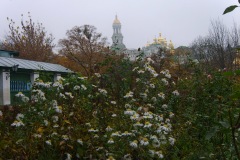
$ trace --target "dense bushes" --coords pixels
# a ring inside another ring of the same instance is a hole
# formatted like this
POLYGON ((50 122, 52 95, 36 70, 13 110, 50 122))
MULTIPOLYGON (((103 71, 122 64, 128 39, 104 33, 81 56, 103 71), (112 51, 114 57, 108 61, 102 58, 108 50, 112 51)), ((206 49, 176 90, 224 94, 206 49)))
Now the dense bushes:
POLYGON ((1 128, 0 157, 4 159, 121 159, 211 159, 239 159, 238 151, 239 147, 239 103, 240 91, 238 72, 219 71, 208 74, 201 72, 196 61, 190 61, 188 67, 182 71, 171 68, 162 67, 158 74, 153 67, 155 63, 149 58, 144 62, 140 60, 133 63, 123 59, 117 61, 103 74, 96 73, 93 77, 83 77, 79 75, 73 75, 54 83, 45 82, 38 80, 33 87, 32 96, 30 100, 20 93, 16 95, 22 103, 9 109, 2 109, 0 122, 1 128), (183 73, 180 77, 176 77, 179 73, 183 73))
POLYGON ((174 111, 176 115, 177 122, 173 125, 179 129, 175 135, 176 139, 177 139, 175 148, 173 152, 174 158, 181 159, 239 159, 239 130, 240 132, 239 126, 240 118, 239 113, 240 109, 239 104, 240 96, 239 75, 239 71, 226 71, 226 69, 212 72, 207 74, 202 72, 197 65, 190 63, 191 72, 183 78, 178 81, 178 90, 182 93, 179 104, 179 108, 175 108, 174 111))

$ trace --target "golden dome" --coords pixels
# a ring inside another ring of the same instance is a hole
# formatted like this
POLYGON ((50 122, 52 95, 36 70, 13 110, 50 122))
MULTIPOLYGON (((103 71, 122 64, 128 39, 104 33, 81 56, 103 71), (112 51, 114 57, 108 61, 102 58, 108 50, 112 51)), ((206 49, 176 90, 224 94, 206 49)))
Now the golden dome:
POLYGON ((170 49, 174 49, 174 45, 170 39, 169 45, 168 45, 170 49))
POLYGON ((159 34, 159 38, 161 38, 162 37, 160 32, 159 34))
POLYGON ((118 18, 116 14, 115 19, 113 23, 114 24, 121 24, 119 20, 118 19, 118 18))
POLYGON ((165 37, 163 41, 166 46, 167 42, 167 41, 165 37))
POLYGON ((153 44, 157 44, 158 40, 157 42, 157 38, 154 38, 153 40, 153 44))
POLYGON ((159 44, 163 42, 164 40, 162 36, 161 37, 161 33, 159 33, 158 42, 159 44))

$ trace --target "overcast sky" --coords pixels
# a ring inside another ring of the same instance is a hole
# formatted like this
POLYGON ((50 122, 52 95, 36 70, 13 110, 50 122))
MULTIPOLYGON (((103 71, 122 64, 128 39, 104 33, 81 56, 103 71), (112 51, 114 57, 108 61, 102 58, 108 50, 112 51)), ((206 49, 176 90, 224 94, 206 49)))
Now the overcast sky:
POLYGON ((225 25, 231 27, 234 21, 240 26, 240 8, 226 15, 221 15, 227 6, 238 4, 237 0, 0 0, 0 40, 4 37, 8 31, 8 24, 7 17, 8 17, 19 23, 21 19, 21 14, 23 14, 26 20, 29 11, 34 22, 42 22, 48 33, 52 33, 55 38, 55 43, 57 43, 59 39, 64 38, 66 31, 77 25, 78 26, 86 24, 94 25, 98 31, 108 38, 108 41, 111 45, 112 25, 116 13, 122 25, 123 40, 127 48, 134 48, 143 47, 146 43, 148 41, 152 42, 152 39, 160 33, 168 40, 172 40, 176 47, 179 46, 184 45, 188 46, 192 41, 200 35, 205 35, 207 34, 211 19, 219 19, 224 22, 225 25))

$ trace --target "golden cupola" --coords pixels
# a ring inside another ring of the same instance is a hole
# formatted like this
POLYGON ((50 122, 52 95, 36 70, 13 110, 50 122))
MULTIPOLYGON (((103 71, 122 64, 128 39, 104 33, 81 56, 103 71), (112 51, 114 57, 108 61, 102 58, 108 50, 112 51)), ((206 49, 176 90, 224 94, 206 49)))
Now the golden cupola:
POLYGON ((158 39, 156 38, 153 39, 153 44, 157 44, 158 43, 158 39))
POLYGON ((117 15, 116 14, 113 24, 121 24, 119 20, 118 19, 117 15))
POLYGON ((162 44, 164 40, 162 36, 161 37, 161 33, 159 33, 158 42, 160 44, 162 44))
POLYGON ((170 41, 168 45, 169 49, 173 50, 174 49, 174 45, 170 39, 170 41))
POLYGON ((167 46, 167 41, 165 37, 163 41, 164 46, 167 46))

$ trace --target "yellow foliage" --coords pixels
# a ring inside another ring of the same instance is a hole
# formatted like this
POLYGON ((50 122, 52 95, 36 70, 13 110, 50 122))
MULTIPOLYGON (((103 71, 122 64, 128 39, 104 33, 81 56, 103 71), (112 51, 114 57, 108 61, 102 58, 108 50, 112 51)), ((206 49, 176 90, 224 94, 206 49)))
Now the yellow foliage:
POLYGON ((71 124, 68 120, 64 120, 65 123, 70 124, 71 124))
POLYGON ((39 127, 37 130, 38 133, 43 133, 44 130, 43 127, 39 127))

